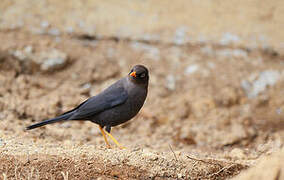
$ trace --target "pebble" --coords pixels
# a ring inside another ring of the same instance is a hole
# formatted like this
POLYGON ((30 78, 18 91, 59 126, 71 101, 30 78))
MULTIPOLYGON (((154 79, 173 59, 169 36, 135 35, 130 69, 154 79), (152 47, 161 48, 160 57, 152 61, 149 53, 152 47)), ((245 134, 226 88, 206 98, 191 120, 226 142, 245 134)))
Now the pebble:
POLYGON ((43 71, 50 71, 61 67, 65 65, 67 61, 67 55, 64 53, 60 51, 55 49, 53 49, 46 51, 42 51, 39 55, 33 58, 39 65, 40 63, 40 69, 43 71))
POLYGON ((187 66, 187 68, 185 70, 185 74, 188 75, 195 73, 199 68, 199 65, 195 64, 187 66))
POLYGON ((168 75, 166 79, 167 81, 166 87, 170 90, 173 90, 171 91, 175 90, 176 86, 176 80, 174 76, 172 75, 168 75))
POLYGON ((83 85, 82 88, 83 89, 90 89, 91 87, 91 83, 87 83, 83 85))
POLYGON ((25 47, 23 51, 28 54, 32 54, 33 50, 33 47, 29 45, 25 47))
POLYGON ((32 46, 28 45, 21 50, 15 50, 11 52, 12 55, 16 57, 19 61, 24 61, 25 69, 29 69, 33 72, 34 68, 38 68, 38 66, 40 71, 50 71, 63 67, 67 62, 67 58, 68 60, 67 54, 56 49, 42 50, 44 51, 36 52, 32 52, 34 51, 32 46))
POLYGON ((187 39, 186 40, 187 28, 188 27, 182 26, 178 28, 177 27, 173 40, 173 42, 178 45, 182 45, 182 44, 186 43, 187 39))
POLYGON ((240 41, 240 37, 236 35, 229 32, 226 32, 226 34, 225 32, 221 38, 220 43, 222 45, 228 45, 234 43, 238 43, 240 41))
POLYGON ((18 60, 23 61, 25 60, 27 56, 22 52, 24 51, 16 50, 13 52, 12 51, 12 55, 16 57, 18 60))
POLYGON ((246 156, 243 150, 239 148, 234 148, 231 152, 231 154, 230 152, 231 156, 239 159, 245 159, 246 157, 246 156))
POLYGON ((65 31, 70 34, 74 33, 74 28, 70 26, 69 26, 67 27, 66 27, 65 31))
POLYGON ((268 86, 274 86, 279 79, 281 74, 278 71, 274 70, 267 70, 259 73, 257 78, 253 81, 243 80, 241 83, 241 85, 244 90, 246 94, 249 98, 254 98, 258 96, 258 95, 266 90, 268 86))
POLYGON ((40 25, 41 25, 42 28, 48 28, 50 25, 48 21, 42 21, 40 25))
POLYGON ((0 147, 5 145, 4 140, 0 138, 0 147))

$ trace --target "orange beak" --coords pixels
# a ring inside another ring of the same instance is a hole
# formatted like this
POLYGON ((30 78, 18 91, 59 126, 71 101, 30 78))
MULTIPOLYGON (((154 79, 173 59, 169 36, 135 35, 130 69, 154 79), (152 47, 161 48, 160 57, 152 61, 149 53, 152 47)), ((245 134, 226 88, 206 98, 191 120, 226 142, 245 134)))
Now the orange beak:
POLYGON ((130 75, 130 76, 135 77, 136 77, 136 72, 134 70, 130 75))

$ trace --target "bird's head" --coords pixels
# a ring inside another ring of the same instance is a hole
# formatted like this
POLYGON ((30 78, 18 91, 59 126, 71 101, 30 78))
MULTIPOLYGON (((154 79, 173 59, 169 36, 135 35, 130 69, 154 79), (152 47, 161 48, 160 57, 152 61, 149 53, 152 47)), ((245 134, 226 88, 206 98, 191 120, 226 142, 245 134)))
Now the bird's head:
POLYGON ((141 65, 135 65, 131 70, 128 75, 129 79, 133 82, 137 84, 143 84, 148 85, 149 77, 148 69, 145 66, 141 65))

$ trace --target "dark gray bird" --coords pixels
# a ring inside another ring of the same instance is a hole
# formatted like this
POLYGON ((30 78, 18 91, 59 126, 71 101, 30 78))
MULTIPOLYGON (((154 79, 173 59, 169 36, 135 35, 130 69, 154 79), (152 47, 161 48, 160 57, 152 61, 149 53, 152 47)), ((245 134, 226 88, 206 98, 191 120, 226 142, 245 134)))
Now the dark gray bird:
POLYGON ((110 147, 103 129, 105 126, 106 134, 121 148, 123 148, 115 139, 110 133, 111 127, 119 125, 129 120, 135 116, 139 111, 142 107, 146 98, 148 90, 148 85, 149 77, 148 70, 145 66, 141 65, 135 65, 132 69, 127 76, 119 80, 103 91, 97 95, 90 98, 85 101, 75 108, 57 117, 40 122, 27 127, 26 129, 28 130, 43 126, 49 124, 70 120, 85 120, 90 121, 99 125, 99 127, 108 147, 110 147))

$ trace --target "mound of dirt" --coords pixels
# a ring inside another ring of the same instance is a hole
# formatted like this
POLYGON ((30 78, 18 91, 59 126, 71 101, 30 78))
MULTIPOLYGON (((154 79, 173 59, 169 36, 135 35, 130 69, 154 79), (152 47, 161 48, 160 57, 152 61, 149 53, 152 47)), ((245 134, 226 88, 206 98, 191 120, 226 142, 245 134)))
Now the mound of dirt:
POLYGON ((42 145, 22 140, 20 143, 18 138, 4 143, 1 148, 0 161, 0 171, 4 177, 11 178, 22 178, 26 179, 51 178, 61 179, 67 177, 72 179, 77 178, 82 179, 91 179, 99 177, 130 179, 167 178, 172 179, 181 178, 186 179, 191 178, 196 179, 203 178, 221 178, 234 176, 247 167, 240 164, 210 159, 197 159, 183 153, 173 151, 168 153, 155 151, 148 149, 142 149, 138 148, 129 150, 108 149, 89 145, 74 145, 71 143, 68 145, 48 144, 42 145))
POLYGON ((243 172, 239 175, 236 177, 232 179, 236 180, 247 180, 256 179, 260 180, 275 179, 284 179, 284 174, 283 176, 284 168, 284 160, 283 162, 284 156, 284 149, 283 149, 278 152, 275 153, 270 156, 268 156, 261 158, 257 164, 253 167, 248 170, 243 172))

